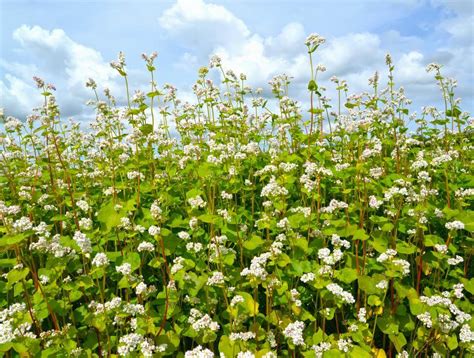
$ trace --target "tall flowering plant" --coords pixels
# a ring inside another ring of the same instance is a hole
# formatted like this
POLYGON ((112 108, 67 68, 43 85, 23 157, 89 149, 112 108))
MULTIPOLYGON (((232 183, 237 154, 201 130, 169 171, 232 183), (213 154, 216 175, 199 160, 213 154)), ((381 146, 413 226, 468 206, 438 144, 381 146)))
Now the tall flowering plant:
POLYGON ((126 105, 120 106, 110 90, 90 79, 85 85, 94 93, 90 104, 97 114, 89 129, 81 129, 81 123, 62 121, 53 86, 34 78, 45 103, 23 121, 3 116, 0 159, 0 350, 5 356, 146 357, 368 357, 469 356, 474 354, 473 282, 473 122, 454 95, 455 81, 444 77, 438 64, 427 66, 440 87, 444 108, 424 107, 420 113, 410 113, 404 90, 395 86, 394 65, 389 54, 386 58, 389 76, 386 84, 377 72, 369 80, 369 91, 351 95, 346 81, 332 77, 338 97, 333 105, 316 76, 327 68, 312 64, 325 40, 314 33, 306 41, 310 65, 309 92, 310 108, 303 110, 288 94, 291 78, 281 74, 270 81, 274 102, 246 84, 246 76, 226 69, 218 57, 212 57, 209 67, 201 67, 194 87, 195 103, 182 103, 174 86, 157 84, 155 61, 158 54, 142 55, 151 78, 149 91, 131 94, 124 54, 110 64, 125 79, 126 105), (207 77, 210 70, 221 74, 221 84, 207 77))

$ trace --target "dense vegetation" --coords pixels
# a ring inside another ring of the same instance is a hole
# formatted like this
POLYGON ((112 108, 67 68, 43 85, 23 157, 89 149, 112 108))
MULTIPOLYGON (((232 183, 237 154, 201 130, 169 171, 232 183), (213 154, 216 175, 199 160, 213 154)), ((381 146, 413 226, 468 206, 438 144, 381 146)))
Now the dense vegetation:
POLYGON ((432 63, 428 67, 439 87, 443 108, 424 107, 421 113, 409 113, 410 102, 394 83, 392 59, 387 54, 388 82, 375 73, 365 94, 350 95, 346 81, 331 78, 339 96, 332 105, 316 78, 326 68, 312 63, 325 39, 313 34, 307 40, 311 76, 308 85, 309 108, 302 109, 288 96, 289 76, 276 76, 270 83, 274 99, 261 97, 261 91, 247 87, 245 75, 237 76, 213 56, 209 67, 201 68, 194 88, 196 103, 181 103, 172 85, 157 86, 153 55, 142 55, 152 79, 149 92, 130 93, 124 55, 111 64, 124 79, 128 103, 121 107, 107 88, 102 92, 91 78, 86 84, 92 92, 96 118, 88 129, 62 120, 54 95, 54 86, 34 78, 45 103, 24 121, 6 116, 0 136, 0 273, 0 349, 6 356, 77 357, 103 356, 254 357, 359 357, 472 356, 474 347, 472 255, 473 251, 473 125, 468 113, 462 111, 454 93, 455 81, 442 75, 442 67, 432 63), (209 71, 219 71, 223 83, 216 84, 208 78, 209 71))

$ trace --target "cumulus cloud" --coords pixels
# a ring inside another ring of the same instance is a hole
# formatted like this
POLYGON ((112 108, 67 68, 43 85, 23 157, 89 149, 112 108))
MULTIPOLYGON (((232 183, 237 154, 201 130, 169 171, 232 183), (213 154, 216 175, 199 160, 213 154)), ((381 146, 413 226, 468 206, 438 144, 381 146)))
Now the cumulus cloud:
MULTIPOLYGON (((459 93, 469 98, 473 107, 472 98, 474 78, 473 57, 473 11, 471 2, 459 0, 392 0, 388 3, 413 9, 430 6, 437 11, 437 22, 431 22, 430 31, 421 30, 410 35, 386 27, 383 32, 359 31, 333 36, 318 29, 328 40, 315 54, 314 62, 324 64, 328 70, 320 76, 321 84, 329 88, 334 86, 328 80, 333 74, 349 81, 351 91, 367 90, 367 78, 377 70, 385 81, 385 53, 391 52, 395 65, 396 82, 405 86, 408 95, 430 101, 439 101, 439 93, 433 93, 434 79, 423 70, 430 61, 444 64, 443 74, 460 79, 459 93)), ((289 22, 278 31, 263 34, 253 30, 252 23, 247 23, 223 5, 213 4, 204 0, 177 0, 159 15, 158 22, 162 29, 159 34, 160 39, 165 39, 170 63, 160 63, 162 69, 168 66, 170 79, 181 78, 181 83, 190 85, 199 66, 205 65, 212 54, 218 54, 222 57, 225 68, 247 74, 250 86, 268 88, 268 81, 277 74, 285 73, 294 78, 290 93, 303 101, 307 96, 306 88, 309 77, 309 63, 304 41, 309 32, 316 30, 296 21, 289 22)), ((42 103, 30 77, 37 74, 58 87, 57 97, 65 116, 84 114, 84 104, 92 95, 83 85, 88 77, 92 77, 102 86, 111 88, 115 94, 121 93, 121 80, 104 60, 100 52, 73 39, 62 29, 49 30, 38 26, 22 25, 13 32, 13 38, 19 46, 12 51, 14 60, 0 60, 0 70, 4 73, 0 79, 0 106, 5 107, 7 113, 23 117, 34 107, 42 103)), ((139 87, 137 82, 147 86, 146 73, 130 68, 129 72, 133 74, 132 87, 139 87)), ((147 36, 157 35, 148 32, 147 36)))
POLYGON ((163 12, 159 19, 160 25, 171 35, 180 39, 179 45, 191 46, 202 53, 206 53, 216 46, 225 46, 231 48, 236 44, 239 44, 247 38, 251 33, 244 22, 229 11, 224 6, 206 3, 202 0, 177 0, 173 6, 163 12))
POLYGON ((1 107, 5 107, 7 113, 21 118, 26 116, 32 109, 41 103, 41 98, 33 83, 32 76, 36 75, 43 78, 48 82, 54 83, 58 90, 57 98, 64 115, 69 116, 77 115, 83 113, 85 101, 91 97, 91 93, 85 87, 85 83, 89 77, 93 78, 102 85, 112 89, 116 88, 116 74, 103 59, 101 54, 96 50, 83 45, 73 40, 61 29, 54 29, 49 31, 38 26, 29 26, 23 25, 14 31, 13 36, 20 46, 20 50, 33 59, 35 63, 21 63, 1 61, 0 66, 6 71, 5 80, 0 80, 0 86, 2 101, 1 107))
MULTIPOLYGON (((427 53, 426 39, 414 35, 406 36, 394 30, 388 30, 382 33, 365 32, 351 33, 341 36, 329 37, 327 42, 315 54, 315 62, 324 64, 328 71, 321 76, 322 84, 331 87, 328 79, 333 75, 347 79, 353 91, 360 91, 367 88, 367 79, 376 71, 386 74, 385 54, 391 52, 396 68, 395 73, 397 82, 405 86, 407 93, 420 99, 435 102, 440 100, 432 77, 426 73, 425 67, 429 62, 438 61, 446 64, 445 69, 448 75, 472 79, 472 66, 469 61, 463 61, 462 56, 472 57, 472 18, 472 12, 466 11, 466 2, 454 0, 432 0, 431 6, 440 6, 446 11, 443 20, 438 27, 439 36, 450 37, 447 45, 432 49, 427 53)), ((302 97, 309 77, 309 65, 304 40, 308 32, 301 23, 292 22, 283 27, 280 33, 270 36, 265 36, 251 32, 246 24, 223 6, 207 3, 202 0, 179 0, 165 12, 159 19, 161 25, 173 40, 187 48, 190 67, 204 63, 213 54, 218 54, 223 60, 224 66, 238 73, 246 73, 252 86, 266 87, 269 80, 277 74, 285 73, 293 77, 297 95, 302 97)), ((416 8, 424 4, 418 0, 398 0, 402 4, 416 8)), ((464 88, 470 88, 470 84, 464 83, 464 88)))
POLYGON ((368 68, 372 68, 383 59, 384 53, 380 46, 381 44, 379 36, 371 33, 356 33, 334 38, 328 41, 327 45, 321 48, 320 54, 321 62, 327 66, 330 71, 342 76, 351 73, 356 73, 368 68))

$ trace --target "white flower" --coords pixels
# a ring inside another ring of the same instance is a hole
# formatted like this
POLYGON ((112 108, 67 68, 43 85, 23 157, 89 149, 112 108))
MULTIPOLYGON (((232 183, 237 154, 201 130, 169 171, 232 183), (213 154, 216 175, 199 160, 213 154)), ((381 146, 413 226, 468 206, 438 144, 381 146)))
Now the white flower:
POLYGON ((197 347, 191 350, 186 351, 185 354, 185 358, 212 358, 214 357, 214 353, 210 350, 199 345, 197 347))
POLYGON ((301 281, 305 283, 309 282, 314 281, 315 277, 315 274, 311 272, 309 273, 303 274, 300 279, 301 281))
POLYGON ((464 262, 464 261, 463 257, 462 257, 458 255, 456 255, 455 258, 451 258, 447 260, 448 264, 453 266, 458 264, 464 262))
POLYGON ((463 297, 464 297, 463 291, 464 287, 465 286, 461 283, 460 283, 453 285, 453 293, 455 297, 459 299, 463 297))
POLYGON ((127 173, 127 177, 130 181, 131 180, 138 178, 143 181, 145 178, 144 174, 141 173, 137 171, 132 171, 127 173))
POLYGON ((326 287, 330 292, 336 296, 340 297, 344 302, 351 304, 355 303, 355 300, 351 293, 344 291, 342 287, 335 283, 331 283, 326 286, 326 287))
POLYGON ((445 224, 445 227, 449 230, 463 230, 465 226, 463 225, 465 224, 460 221, 453 221, 445 224))
POLYGON ((396 256, 397 252, 398 251, 391 249, 389 249, 384 252, 386 253, 379 254, 381 255, 377 258, 377 262, 384 262, 391 259, 395 256, 396 256))
POLYGON ((90 207, 89 206, 87 202, 83 200, 80 200, 76 202, 76 204, 82 211, 87 212, 88 212, 90 207))
POLYGON ((265 271, 265 267, 267 260, 271 257, 271 253, 267 252, 252 258, 251 263, 249 268, 244 268, 241 272, 241 276, 246 276, 250 275, 260 279, 265 280, 268 274, 266 270, 265 271))
POLYGON ((136 225, 134 228, 135 231, 141 233, 145 232, 146 228, 144 226, 140 225, 136 225))
POLYGON ((180 231, 178 234, 178 237, 183 240, 189 240, 190 238, 190 237, 189 233, 188 233, 184 231, 180 231))
POLYGON ((39 280, 42 285, 47 285, 45 284, 49 283, 50 280, 48 276, 44 275, 40 275, 39 278, 39 280))
POLYGON ((250 332, 245 332, 231 333, 229 337, 231 341, 241 340, 243 341, 247 341, 256 337, 255 332, 248 331, 250 332))
POLYGON ((139 252, 147 251, 150 252, 154 251, 155 249, 154 245, 152 243, 144 241, 145 242, 142 242, 138 245, 137 250, 139 252))
POLYGON ((228 193, 224 191, 222 191, 221 194, 222 199, 227 200, 231 200, 232 198, 232 194, 228 193))
POLYGON ((435 251, 439 252, 443 254, 446 254, 448 250, 448 247, 445 245, 438 244, 434 245, 434 247, 435 251))
POLYGON ((322 358, 325 351, 327 351, 331 349, 331 344, 327 342, 322 342, 318 345, 313 345, 312 348, 313 349, 315 354, 315 358, 322 358))
POLYGON ((468 324, 464 324, 461 328, 460 332, 459 333, 459 338, 462 343, 470 343, 474 341, 474 331, 471 330, 468 324))
POLYGON ((197 228, 198 224, 198 219, 196 217, 192 217, 189 222, 189 224, 190 228, 194 230, 195 229, 197 228))
POLYGON ((131 264, 129 263, 123 263, 122 265, 118 266, 116 266, 116 271, 120 273, 125 276, 127 276, 131 274, 131 264))
POLYGON ((439 71, 442 66, 440 64, 434 63, 429 63, 426 67, 426 71, 428 72, 432 72, 432 71, 436 72, 439 71))
POLYGON ((85 234, 81 233, 80 231, 76 231, 73 238, 76 243, 84 254, 87 254, 92 252, 91 242, 90 241, 85 234))
POLYGON ((224 278, 225 280, 224 274, 223 276, 222 272, 213 272, 212 276, 208 278, 207 283, 207 285, 212 286, 217 285, 221 285, 225 283, 224 278))
POLYGON ((160 220, 161 218, 162 211, 160 207, 159 206, 157 201, 154 201, 150 208, 150 212, 152 216, 155 220, 160 220))
POLYGON ((342 247, 346 249, 350 249, 350 245, 349 241, 342 239, 341 239, 339 235, 335 234, 333 234, 331 238, 331 242, 333 246, 338 247, 342 247))
POLYGON ((89 218, 81 218, 79 221, 79 225, 81 229, 86 230, 90 230, 92 227, 93 223, 91 219, 89 218))
POLYGON ((238 303, 241 303, 245 301, 243 297, 239 295, 237 295, 233 297, 230 304, 231 307, 235 307, 238 303))
POLYGON ((337 341, 338 349, 343 352, 348 352, 349 350, 352 346, 352 340, 349 338, 345 339, 340 339, 337 341))
POLYGON ((136 287, 135 290, 137 295, 139 295, 143 294, 147 292, 147 286, 144 282, 140 282, 136 287))
POLYGON ((372 178, 376 179, 380 178, 383 174, 383 169, 379 167, 374 168, 370 169, 369 174, 372 178))
POLYGON ((123 312, 124 312, 130 315, 135 316, 139 314, 139 315, 143 315, 145 312, 144 306, 140 304, 136 304, 128 303, 123 308, 123 312))
POLYGON ((326 42, 325 38, 316 33, 312 33, 306 38, 305 42, 306 46, 307 46, 312 49, 326 42))
POLYGON ((154 225, 153 225, 149 227, 148 231, 151 236, 155 236, 160 234, 161 231, 160 227, 158 227, 154 225))
POLYGON ((173 260, 173 264, 171 267, 171 273, 174 274, 184 268, 184 261, 185 261, 183 257, 178 256, 173 260))
POLYGON ((383 203, 383 201, 377 199, 375 196, 371 195, 369 198, 369 206, 372 208, 378 209, 383 203))
POLYGON ((117 350, 117 351, 121 356, 125 356, 134 351, 135 351, 138 346, 143 340, 144 339, 142 335, 135 333, 131 333, 124 336, 119 339, 119 346, 117 350))
POLYGON ((292 341, 293 345, 297 346, 300 345, 304 345, 303 331, 305 327, 304 322, 298 321, 296 321, 296 322, 288 324, 284 330, 283 333, 284 336, 292 341))
POLYGON ((188 251, 199 252, 202 250, 203 246, 201 243, 196 243, 190 242, 186 244, 186 248, 188 251))
POLYGON ((383 290, 385 290, 388 286, 388 282, 385 280, 381 280, 376 286, 376 288, 383 290))
POLYGON ((13 223, 13 228, 15 232, 23 232, 32 229, 33 225, 29 217, 24 216, 17 220, 13 223))
POLYGON ((397 266, 400 266, 402 270, 402 274, 405 276, 409 274, 410 272, 410 263, 407 261, 403 259, 396 259, 392 261, 393 264, 397 266))
POLYGON ((193 209, 200 208, 204 208, 207 204, 207 202, 202 199, 198 194, 196 197, 190 198, 188 199, 188 203, 190 204, 193 209))
POLYGON ((218 323, 212 320, 208 314, 203 315, 199 310, 192 308, 190 312, 190 315, 187 322, 191 323, 193 329, 198 332, 202 330, 209 329, 212 331, 217 331, 220 327, 218 323))
POLYGON ((417 315, 417 317, 423 324, 426 328, 431 328, 433 324, 430 313, 428 312, 427 312, 417 315))
POLYGON ((276 225, 277 227, 282 229, 286 229, 290 227, 290 223, 288 219, 288 218, 284 217, 286 218, 281 219, 276 225))
POLYGON ((366 309, 364 308, 360 308, 359 312, 358 313, 358 318, 359 322, 364 323, 366 323, 366 309))
POLYGON ((158 347, 154 345, 152 340, 148 338, 145 338, 140 344, 140 351, 144 357, 153 357, 153 353, 156 351, 160 352, 164 352, 167 348, 167 344, 163 344, 159 346, 158 347))
POLYGON ((261 197, 276 198, 274 197, 284 196, 288 194, 288 190, 277 183, 276 180, 275 176, 272 176, 269 183, 265 186, 263 188, 261 192, 261 197))
POLYGON ((340 209, 344 209, 348 208, 348 204, 342 201, 339 201, 335 199, 332 199, 329 204, 329 206, 321 208, 321 212, 329 213, 333 213, 335 210, 340 209))
POLYGON ((214 55, 210 58, 209 67, 212 68, 220 66, 221 62, 221 58, 217 55, 214 55))
POLYGON ((120 225, 119 223, 118 227, 128 230, 132 229, 132 226, 130 218, 126 217, 121 217, 120 220, 120 225))
POLYGON ((98 267, 104 267, 108 265, 109 263, 109 261, 105 253, 97 253, 92 261, 92 265, 98 267))

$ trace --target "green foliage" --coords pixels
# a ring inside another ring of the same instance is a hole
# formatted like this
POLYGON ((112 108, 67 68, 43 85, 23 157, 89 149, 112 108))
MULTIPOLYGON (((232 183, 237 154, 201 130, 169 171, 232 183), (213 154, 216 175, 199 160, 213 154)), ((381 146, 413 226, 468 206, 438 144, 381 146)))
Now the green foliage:
MULTIPOLYGON (((206 77, 210 69, 201 67, 195 88, 196 103, 182 104, 171 84, 158 88, 153 79, 148 93, 137 92, 122 109, 108 90, 92 102, 98 116, 88 131, 62 120, 52 87, 36 78, 45 103, 25 123, 7 116, 0 134, 0 274, 0 354, 9 357, 102 357, 106 356, 203 357, 364 357, 473 356, 473 233, 474 227, 472 159, 474 145, 472 124, 453 94, 454 82, 443 77, 437 64, 429 65, 447 101, 443 111, 426 106, 420 115, 411 112, 403 90, 395 88, 391 58, 387 56, 389 79, 384 89, 377 74, 370 79, 370 93, 350 95, 346 81, 333 78, 339 101, 333 107, 316 77, 322 67, 311 68, 308 84, 310 107, 302 110, 288 97, 289 77, 282 75, 271 80, 273 100, 248 88, 244 74, 238 78, 214 57, 210 64, 221 72, 223 90, 206 77)), ((311 65, 324 38, 311 34, 306 43, 311 65)), ((122 53, 112 66, 124 79, 129 93, 125 59, 122 53)), ((142 56, 153 77, 155 54, 142 56)), ((90 79, 86 85, 96 91, 97 84, 90 79)))

